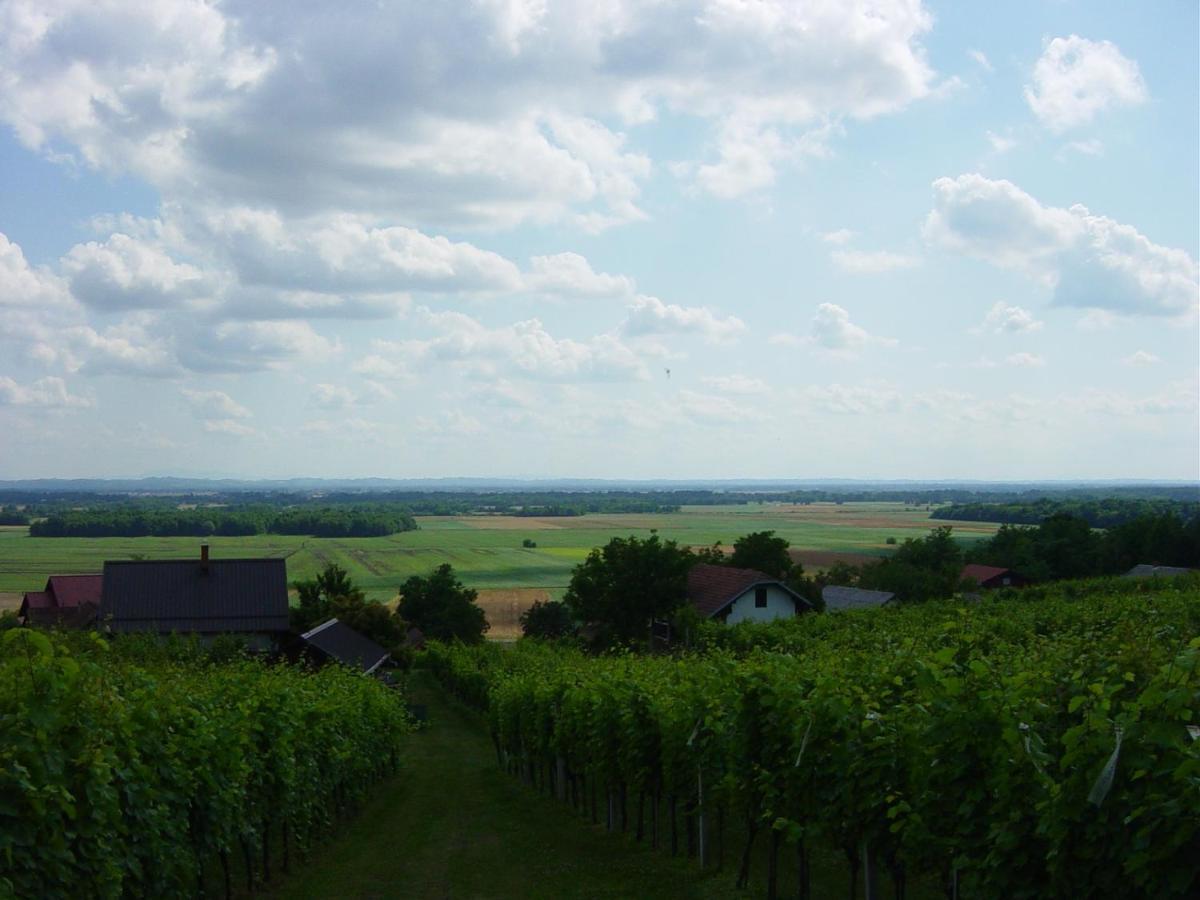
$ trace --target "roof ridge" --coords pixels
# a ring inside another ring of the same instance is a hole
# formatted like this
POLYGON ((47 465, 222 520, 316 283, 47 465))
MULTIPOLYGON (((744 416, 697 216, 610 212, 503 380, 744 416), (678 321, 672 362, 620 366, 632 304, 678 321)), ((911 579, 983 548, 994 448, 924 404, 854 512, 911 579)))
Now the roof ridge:
POLYGON ((301 635, 301 639, 307 639, 316 634, 337 623, 338 619, 336 617, 329 620, 301 635))

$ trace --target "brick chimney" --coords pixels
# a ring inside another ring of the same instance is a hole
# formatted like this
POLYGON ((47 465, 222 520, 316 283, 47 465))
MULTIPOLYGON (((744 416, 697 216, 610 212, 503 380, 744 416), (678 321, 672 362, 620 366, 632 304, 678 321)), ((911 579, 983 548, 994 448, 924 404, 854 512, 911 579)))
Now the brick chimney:
POLYGON ((201 544, 200 549, 200 568, 202 574, 208 574, 209 568, 209 544, 201 544))

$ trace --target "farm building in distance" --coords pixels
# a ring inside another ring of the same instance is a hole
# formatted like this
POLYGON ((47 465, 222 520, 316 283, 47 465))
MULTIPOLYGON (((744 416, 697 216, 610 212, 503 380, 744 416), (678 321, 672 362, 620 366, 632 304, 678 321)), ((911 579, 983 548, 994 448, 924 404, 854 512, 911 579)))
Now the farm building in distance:
POLYGON ((74 628, 84 628, 94 623, 101 600, 102 575, 97 574, 57 575, 49 578, 43 591, 25 593, 18 614, 22 622, 27 625, 54 626, 74 628))
POLYGON ((880 591, 849 587, 828 585, 822 589, 822 597, 827 612, 842 611, 846 610, 879 607, 892 602, 896 596, 893 592, 880 591))
POLYGON ((206 636, 234 633, 250 637, 256 646, 271 647, 289 628, 289 603, 285 559, 277 558, 210 560, 206 544, 199 559, 147 561, 107 561, 104 566, 99 616, 102 627, 112 632, 191 633, 206 636))
POLYGON ((976 564, 970 564, 965 566, 960 574, 960 581, 971 581, 982 589, 991 589, 1003 587, 1023 587, 1030 583, 1029 579, 1010 569, 976 564))
POLYGON ((376 643, 338 620, 333 618, 301 635, 300 639, 307 649, 310 656, 320 661, 332 661, 355 668, 366 674, 371 674, 389 659, 390 654, 376 643))
POLYGON ((812 608, 806 600, 782 582, 760 571, 701 563, 693 566, 688 573, 687 597, 689 602, 701 616, 734 624, 743 621, 765 621, 794 616, 812 608))

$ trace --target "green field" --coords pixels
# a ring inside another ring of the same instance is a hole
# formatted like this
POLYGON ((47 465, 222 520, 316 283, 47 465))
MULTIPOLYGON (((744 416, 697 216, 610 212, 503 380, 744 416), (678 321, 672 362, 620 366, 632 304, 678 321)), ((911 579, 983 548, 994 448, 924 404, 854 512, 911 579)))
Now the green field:
MULTIPOLYGON (((390 599, 407 576, 426 573, 442 562, 450 562, 467 586, 483 589, 544 588, 557 595, 567 586, 572 568, 593 548, 620 534, 646 536, 652 531, 686 545, 730 544, 742 534, 771 528, 790 541, 808 571, 828 564, 836 554, 882 555, 887 552, 886 540, 919 536, 940 523, 929 519, 929 512, 895 503, 828 503, 806 505, 758 504, 717 507, 687 507, 674 514, 602 514, 565 518, 520 518, 504 516, 420 517, 420 530, 379 538, 339 539, 276 535, 209 539, 214 557, 285 556, 290 580, 309 578, 330 562, 343 566, 373 599, 390 599), (534 550, 521 547, 526 537, 538 543, 534 550)), ((99 571, 106 559, 177 558, 198 555, 199 538, 30 538, 25 528, 0 528, 0 591, 12 594, 41 589, 48 575, 99 571)), ((996 526, 979 523, 954 523, 955 534, 968 541, 994 533, 996 526)))

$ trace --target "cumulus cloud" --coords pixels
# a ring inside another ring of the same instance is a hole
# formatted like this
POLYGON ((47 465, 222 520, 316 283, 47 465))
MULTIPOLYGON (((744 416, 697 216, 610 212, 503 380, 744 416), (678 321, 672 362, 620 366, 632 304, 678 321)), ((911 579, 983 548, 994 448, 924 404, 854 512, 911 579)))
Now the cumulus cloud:
POLYGON ((208 419, 235 419, 248 418, 252 416, 250 410, 233 400, 227 393, 217 390, 196 390, 182 387, 181 392, 197 416, 208 419))
POLYGON ((705 307, 688 307, 665 303, 655 297, 642 295, 635 298, 629 306, 627 317, 621 328, 624 334, 636 337, 650 335, 675 334, 694 334, 715 342, 731 340, 746 331, 746 326, 742 320, 734 316, 722 317, 705 307))
POLYGON ((769 180, 774 165, 834 119, 863 119, 894 112, 931 93, 935 77, 920 42, 933 20, 918 0, 853 0, 847 3, 798 5, 777 0, 749 7, 708 0, 659 5, 634 2, 530 4, 382 4, 281 16, 263 5, 164 0, 150 14, 131 0, 96 5, 13 0, 7 6, 2 50, 8 72, 0 87, 0 113, 27 146, 55 153, 64 142, 84 165, 143 176, 167 193, 236 198, 301 214, 353 211, 408 221, 490 225, 565 219, 593 229, 642 217, 637 195, 651 165, 605 122, 640 123, 667 112, 692 116, 711 128, 717 157, 696 169, 706 186, 731 193, 769 180))
POLYGON ((1033 332, 1041 329, 1044 323, 1036 319, 1033 313, 1019 306, 1006 304, 1002 301, 997 301, 990 309, 985 316, 981 327, 982 331, 998 334, 1009 333, 1015 334, 1033 332))
POLYGON ((988 130, 986 134, 987 139, 994 153, 1001 154, 1008 152, 1017 146, 1017 140, 1009 136, 1000 135, 988 130))
POLYGON ((1135 367, 1143 367, 1157 364, 1162 361, 1159 356, 1143 350, 1138 350, 1130 355, 1121 359, 1122 364, 1135 367))
POLYGON ((1136 105, 1146 101, 1148 93, 1136 62, 1123 56, 1115 44, 1108 41, 1096 42, 1074 35, 1065 38, 1059 37, 1048 42, 1033 71, 1032 84, 1025 87, 1024 97, 1037 119, 1051 131, 1060 132, 1088 123, 1098 114, 1111 107, 1136 105))
POLYGON ((844 385, 837 383, 822 386, 814 385, 803 390, 800 395, 807 402, 824 411, 840 414, 853 415, 874 414, 900 410, 904 399, 900 392, 890 384, 844 385))
POLYGON ((885 251, 836 250, 831 253, 832 262, 844 271, 860 274, 876 274, 895 270, 916 267, 919 263, 919 259, 909 255, 885 251))
POLYGON ((178 355, 183 364, 195 371, 234 372, 276 368, 289 361, 299 359, 318 361, 326 359, 338 351, 339 346, 320 335, 305 321, 231 321, 191 334, 189 340, 178 348, 178 355))
POLYGON ((585 257, 572 251, 558 254, 532 257, 529 271, 524 278, 527 289, 543 293, 571 297, 621 297, 633 294, 636 288, 633 280, 625 276, 595 272, 585 257))
POLYGON ((60 409, 88 407, 94 405, 90 399, 70 393, 65 382, 62 378, 51 376, 40 378, 28 384, 21 384, 7 376, 0 376, 0 406, 11 406, 50 409, 60 409))
POLYGON ((1005 364, 1013 367, 1030 368, 1039 368, 1045 366, 1045 359, 1039 355, 1023 351, 1009 355, 1005 359, 1005 364))
POLYGON ((990 73, 994 72, 994 67, 984 52, 977 49, 969 49, 966 54, 986 72, 990 73))
POLYGON ((177 262, 160 249, 122 233, 113 233, 104 243, 90 242, 74 246, 62 260, 62 270, 68 279, 73 295, 90 306, 103 311, 171 307, 181 302, 201 295, 206 289, 205 280, 199 270, 189 264, 177 262))
POLYGON ((738 374, 724 376, 707 376, 700 378, 703 383, 717 392, 739 395, 750 395, 767 393, 769 389, 766 383, 760 379, 738 374))
POLYGON ((19 308, 43 311, 52 310, 62 311, 74 309, 76 305, 64 280, 47 268, 31 266, 27 261, 20 246, 10 241, 5 234, 0 233, 0 306, 4 317, 16 315, 19 308))
MULTIPOLYGON (((861 349, 869 344, 894 345, 896 340, 871 335, 863 328, 853 323, 847 310, 837 304, 824 303, 819 305, 813 318, 808 342, 829 351, 845 353, 852 353, 861 349)), ((786 342, 779 339, 778 343, 786 342)))
POLYGON ((602 334, 584 341, 553 337, 537 318, 491 329, 470 316, 457 312, 435 313, 426 310, 421 313, 422 321, 439 333, 432 338, 373 342, 374 352, 354 369, 359 373, 383 378, 405 376, 413 370, 446 364, 453 366, 472 376, 492 378, 499 374, 545 381, 625 381, 647 377, 644 363, 637 353, 614 335, 602 334))
POLYGON ((241 438, 258 436, 257 430, 248 425, 235 419, 205 419, 202 424, 203 430, 208 433, 241 438))
POLYGON ((848 228, 842 228, 835 230, 822 233, 821 238, 824 242, 840 246, 846 244, 852 240, 856 233, 848 228))
POLYGON ((941 246, 985 260, 1002 267, 1018 269, 1053 288, 1056 305, 1114 310, 1134 314, 1179 316, 1195 313, 1200 285, 1200 269, 1186 251, 1155 244, 1131 226, 1092 213, 1081 204, 1065 209, 1045 206, 1007 180, 991 180, 979 174, 968 174, 953 178, 940 178, 933 183, 935 201, 924 227, 926 238, 941 246))
POLYGON ((357 397, 353 391, 343 386, 325 383, 318 383, 312 388, 311 399, 315 405, 325 409, 337 410, 352 407, 357 401, 357 397))

